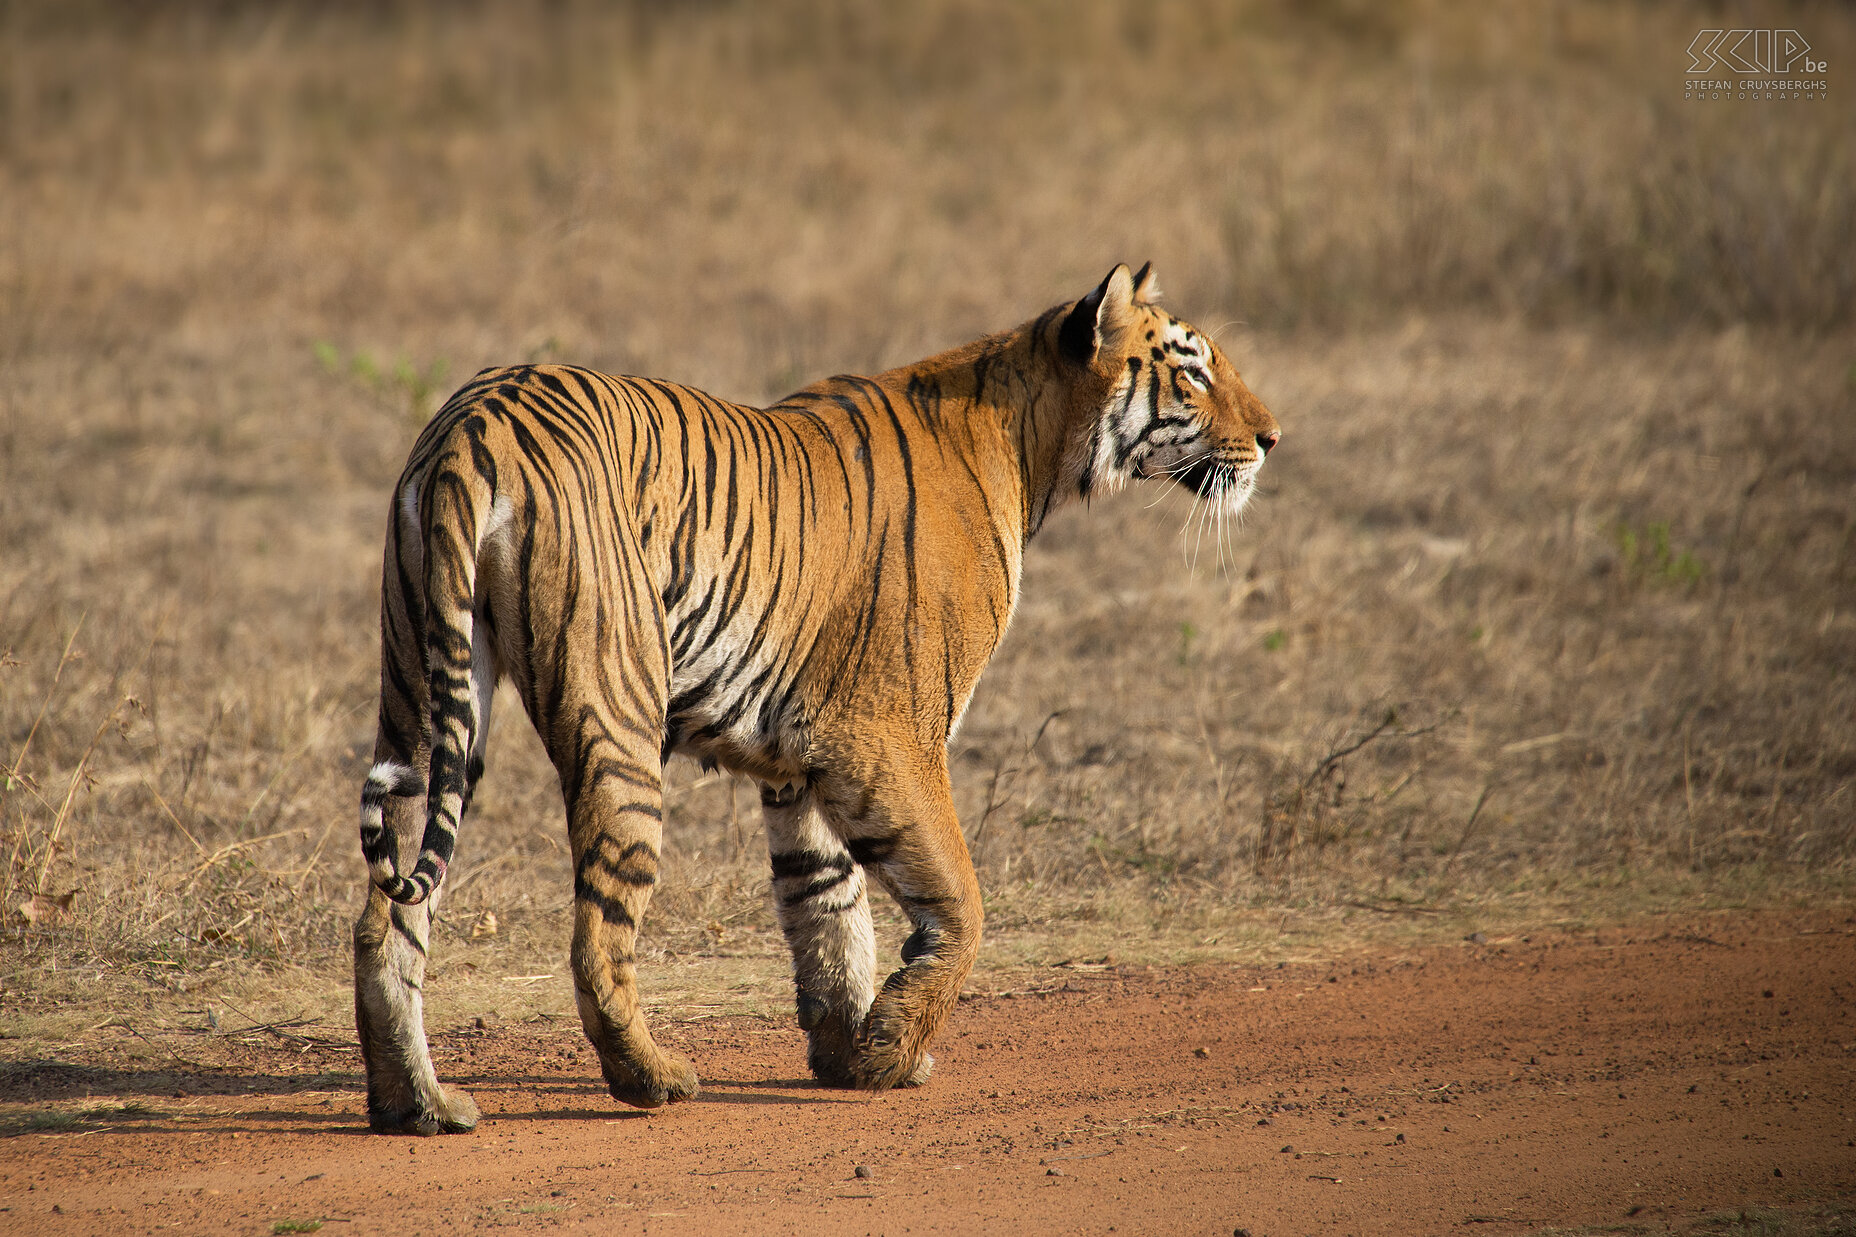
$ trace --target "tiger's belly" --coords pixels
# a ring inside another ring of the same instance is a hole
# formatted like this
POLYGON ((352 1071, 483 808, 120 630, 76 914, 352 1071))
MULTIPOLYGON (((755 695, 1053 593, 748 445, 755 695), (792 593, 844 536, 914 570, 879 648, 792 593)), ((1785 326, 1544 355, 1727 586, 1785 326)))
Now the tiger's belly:
MULTIPOLYGON (((719 766, 778 787, 805 777, 805 744, 797 688, 778 648, 749 649, 753 623, 745 634, 727 630, 672 665, 663 753, 688 755, 708 766, 719 766)), ((676 652, 673 625, 673 657, 676 652)))

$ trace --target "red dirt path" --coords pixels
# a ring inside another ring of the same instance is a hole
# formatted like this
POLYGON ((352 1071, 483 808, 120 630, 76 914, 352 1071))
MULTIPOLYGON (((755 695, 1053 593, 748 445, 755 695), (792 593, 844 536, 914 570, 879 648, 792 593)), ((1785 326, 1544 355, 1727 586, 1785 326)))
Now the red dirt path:
POLYGON ((1772 1206, 1841 1230, 1856 1213, 1856 916, 1755 916, 1579 936, 1544 934, 1400 954, 1365 953, 1330 966, 1058 969, 1038 991, 977 995, 961 1004, 937 1047, 938 1068, 927 1088, 875 1097, 822 1090, 803 1077, 803 1041, 792 1025, 742 1017, 662 1026, 662 1038, 695 1055, 706 1089, 697 1100, 646 1116, 611 1104, 575 1025, 457 1033, 435 1041, 441 1074, 470 1088, 486 1114, 476 1134, 431 1141, 367 1136, 361 1121, 356 1053, 334 1047, 245 1051, 228 1066, 131 1073, 96 1064, 16 1064, 0 1070, 0 1096, 16 1130, 47 1101, 144 1103, 158 1115, 95 1116, 74 1131, 18 1133, 0 1143, 0 1232, 22 1234, 150 1231, 270 1233, 275 1221, 326 1218, 324 1234, 432 1233, 495 1227, 676 1234, 982 1232, 1506 1234, 1554 1225, 1678 1231, 1719 1210, 1772 1206))

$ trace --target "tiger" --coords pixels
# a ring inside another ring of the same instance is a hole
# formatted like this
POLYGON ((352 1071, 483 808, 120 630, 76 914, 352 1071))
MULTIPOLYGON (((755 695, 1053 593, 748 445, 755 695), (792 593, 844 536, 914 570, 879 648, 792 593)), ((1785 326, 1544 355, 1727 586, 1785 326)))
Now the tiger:
POLYGON ((1016 608, 1027 543, 1056 509, 1140 479, 1169 479, 1226 515, 1244 508, 1281 429, 1211 338, 1160 307, 1152 267, 1117 265, 1086 295, 1011 329, 879 375, 824 378, 763 409, 737 405, 670 382, 545 363, 480 371, 421 431, 393 493, 383 556, 380 695, 374 761, 361 790, 360 837, 371 884, 353 935, 356 1015, 373 1130, 430 1134, 470 1131, 480 1114, 469 1095, 437 1081, 423 1026, 422 994, 433 916, 484 761, 493 691, 509 682, 559 774, 574 870, 571 964, 579 1018, 615 1100, 649 1110, 699 1093, 694 1065, 654 1041, 640 1006, 635 970, 637 936, 660 873, 664 763, 678 753, 759 783, 777 919, 792 957, 796 1016, 819 1084, 875 1091, 924 1083, 934 1063, 928 1051, 975 962, 983 925, 980 889, 951 795, 947 747, 1016 608), (910 922, 898 969, 879 982, 870 885, 892 897, 910 922))

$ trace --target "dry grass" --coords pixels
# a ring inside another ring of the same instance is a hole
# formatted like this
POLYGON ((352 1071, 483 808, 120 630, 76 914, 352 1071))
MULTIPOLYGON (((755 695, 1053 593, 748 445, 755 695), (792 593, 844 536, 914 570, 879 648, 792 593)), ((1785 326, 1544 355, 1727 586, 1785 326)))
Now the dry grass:
MULTIPOLYGON (((995 965, 1113 947, 1126 957, 1266 948, 1286 922, 1329 924, 1346 914, 1405 925, 1847 897, 1856 823, 1856 435, 1856 113, 1821 101, 1731 107, 1681 102, 1682 54, 1697 22, 1682 10, 1569 3, 1515 13, 1468 5, 994 6, 939 0, 871 16, 847 7, 719 4, 660 20, 649 9, 35 5, 0 8, 0 570, 0 838, 6 851, 0 1011, 16 1023, 107 992, 156 992, 183 1011, 202 986, 334 990, 360 879, 353 808, 371 737, 378 543, 390 480, 436 396, 478 365, 545 356, 673 377, 755 400, 822 373, 898 364, 1080 293, 1114 260, 1154 258, 1175 306, 1222 336, 1288 434, 1246 527, 1219 546, 1186 529, 1184 501, 1146 491, 1064 515, 1033 544, 1022 609, 954 747, 957 796, 991 899, 995 965)), ((554 781, 519 716, 499 708, 488 777, 456 867, 442 965, 491 985, 561 966, 569 881, 554 781)), ((650 936, 697 988, 761 992, 779 971, 751 792, 677 768, 667 877, 650 936)), ((1834 66, 1852 63, 1856 22, 1843 10, 1747 7, 1745 23, 1797 27, 1834 66)))

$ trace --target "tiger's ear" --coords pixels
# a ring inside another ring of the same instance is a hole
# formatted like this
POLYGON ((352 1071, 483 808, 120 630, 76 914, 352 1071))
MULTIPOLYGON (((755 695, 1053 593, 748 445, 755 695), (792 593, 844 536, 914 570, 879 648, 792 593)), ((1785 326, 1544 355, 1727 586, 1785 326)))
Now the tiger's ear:
POLYGON ((1163 294, 1159 288, 1150 262, 1146 262, 1133 277, 1133 290, 1132 299, 1135 304, 1152 304, 1161 298, 1163 294))
POLYGON ((1081 365, 1091 364, 1104 344, 1117 340, 1128 323, 1134 288, 1134 282, 1126 265, 1118 264, 1093 291, 1077 303, 1067 316, 1060 330, 1059 345, 1064 357, 1081 365))

